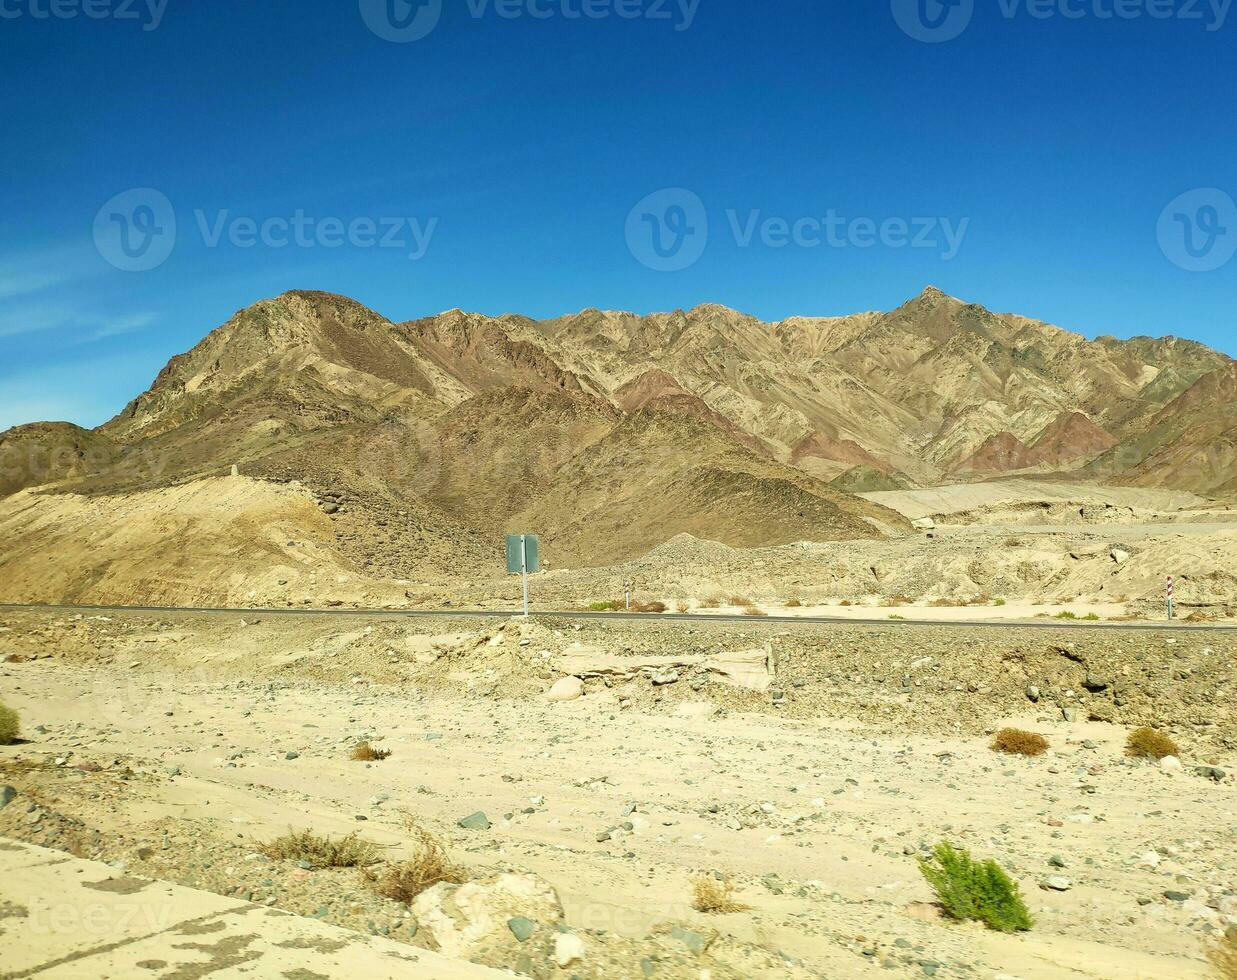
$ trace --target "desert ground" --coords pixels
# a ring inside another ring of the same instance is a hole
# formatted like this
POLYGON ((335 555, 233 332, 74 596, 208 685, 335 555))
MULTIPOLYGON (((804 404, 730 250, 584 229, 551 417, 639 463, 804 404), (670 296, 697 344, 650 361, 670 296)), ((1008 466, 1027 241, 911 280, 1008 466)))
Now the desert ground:
POLYGON ((148 390, 99 428, 39 422, 0 433, 0 701, 21 715, 21 739, 0 748, 1 936, 26 957, 0 975, 113 975, 335 977, 354 952, 400 976, 667 977, 1206 978, 1218 943, 1237 951, 1237 454, 1237 362, 1186 340, 1089 340, 1025 317, 993 313, 930 288, 892 312, 766 322, 714 305, 649 316, 594 310, 546 321, 457 311, 399 324, 342 296, 299 290, 247 307, 161 371, 148 390), (1003 867, 1024 896, 1031 928, 1004 933, 958 917, 921 871, 941 842, 1003 867), (85 887, 140 918, 161 895, 229 918, 139 937, 89 927, 75 903, 85 887), (502 562, 506 533, 538 533, 544 562, 530 580, 533 616, 520 620, 521 582, 502 562), (1132 755, 1126 743, 1146 727, 1174 744, 1132 755), (53 964, 37 959, 64 946, 90 956, 53 964), (299 951, 278 971, 279 948, 299 951))
MULTIPOLYGON (((0 749, 0 781, 13 789, 0 815, 0 835, 107 862, 118 880, 153 877, 526 975, 598 977, 1209 977, 1207 950, 1237 923, 1237 722, 1233 632, 1174 626, 1134 632, 1075 625, 1041 628, 761 622, 507 620, 0 611, 3 699, 22 714, 24 742, 0 749), (318 869, 264 856, 258 846, 292 829, 336 836, 357 832, 390 864, 410 854, 409 817, 440 839, 477 894, 442 885, 409 904, 376 895, 359 869, 318 869), (1009 935, 943 919, 916 859, 944 839, 998 861, 1019 884, 1035 921, 1031 931, 1009 935), (1126 733, 1152 724, 1180 743, 1179 765, 1126 757, 1126 733), (1043 734, 1051 748, 1034 759, 992 752, 991 732, 1009 724, 1043 734), (701 876, 733 882, 736 911, 710 914, 693 909, 693 883, 701 876), (351 761, 350 750, 363 739, 392 753, 383 761, 351 761), (565 677, 581 677, 582 696, 553 700, 565 677), (560 936, 577 938, 576 957, 559 967, 560 936), (534 924, 523 940, 506 923, 518 917, 534 924)), ((203 938, 184 957, 218 963, 222 953, 203 938)), ((19 899, 5 894, 13 929, 19 899)))

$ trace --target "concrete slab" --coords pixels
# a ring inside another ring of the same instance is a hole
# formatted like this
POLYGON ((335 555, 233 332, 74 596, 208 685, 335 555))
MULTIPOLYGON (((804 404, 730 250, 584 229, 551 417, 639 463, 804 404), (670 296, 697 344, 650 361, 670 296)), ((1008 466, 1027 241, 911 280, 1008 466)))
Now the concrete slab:
POLYGON ((507 973, 451 959, 384 938, 363 935, 310 919, 163 882, 131 876, 102 864, 24 844, 0 839, 0 978, 36 977, 60 980, 145 977, 181 980, 274 977, 310 978, 464 980, 509 977, 507 973))

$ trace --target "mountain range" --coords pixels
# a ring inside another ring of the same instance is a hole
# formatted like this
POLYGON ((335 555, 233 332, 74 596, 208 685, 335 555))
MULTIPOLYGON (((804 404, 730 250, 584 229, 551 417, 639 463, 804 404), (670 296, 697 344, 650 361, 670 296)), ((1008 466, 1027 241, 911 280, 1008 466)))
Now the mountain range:
POLYGON ((1200 344, 1176 338, 1088 339, 1037 320, 985 310, 929 288, 893 311, 766 322, 718 305, 646 315, 592 309, 548 320, 451 311, 400 324, 340 295, 296 290, 241 310, 188 352, 172 359, 145 392, 99 429, 41 422, 0 433, 0 496, 53 483, 52 491, 96 496, 149 489, 231 472, 309 487, 325 512, 351 514, 354 558, 393 575, 460 567, 491 551, 495 532, 539 530, 562 562, 596 564, 631 557, 683 531, 736 546, 878 536, 906 530, 906 520, 856 493, 1018 474, 1189 490, 1221 498, 1237 491, 1237 361, 1200 344))

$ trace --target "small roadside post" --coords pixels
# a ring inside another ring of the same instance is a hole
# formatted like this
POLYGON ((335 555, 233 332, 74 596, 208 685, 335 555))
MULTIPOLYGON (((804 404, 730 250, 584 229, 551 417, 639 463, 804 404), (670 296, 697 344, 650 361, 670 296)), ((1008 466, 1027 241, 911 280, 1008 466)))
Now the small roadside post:
POLYGON ((508 534, 506 540, 507 572, 511 574, 522 574, 523 606, 523 617, 529 617, 529 596, 528 573, 540 571, 540 552, 538 535, 529 534, 508 534))
POLYGON ((1175 618, 1173 591, 1173 576, 1167 576, 1167 604, 1168 618, 1171 620, 1175 618))

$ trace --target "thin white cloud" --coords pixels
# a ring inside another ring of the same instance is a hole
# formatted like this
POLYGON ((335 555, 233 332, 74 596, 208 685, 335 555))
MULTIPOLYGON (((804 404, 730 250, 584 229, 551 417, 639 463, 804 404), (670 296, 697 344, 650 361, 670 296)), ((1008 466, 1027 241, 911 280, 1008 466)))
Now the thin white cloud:
POLYGON ((0 338, 55 329, 71 324, 74 318, 70 310, 61 303, 31 305, 0 311, 0 338))
POLYGON ((21 274, 8 274, 0 277, 0 300, 9 299, 16 297, 39 292, 52 287, 68 280, 68 276, 63 274, 30 272, 21 274))
POLYGON ((149 312, 132 314, 104 321, 95 329, 83 338, 83 342, 91 342, 141 331, 153 324, 157 319, 157 315, 149 312))

